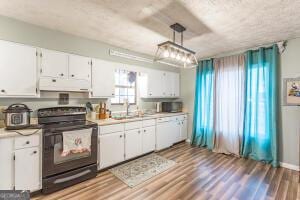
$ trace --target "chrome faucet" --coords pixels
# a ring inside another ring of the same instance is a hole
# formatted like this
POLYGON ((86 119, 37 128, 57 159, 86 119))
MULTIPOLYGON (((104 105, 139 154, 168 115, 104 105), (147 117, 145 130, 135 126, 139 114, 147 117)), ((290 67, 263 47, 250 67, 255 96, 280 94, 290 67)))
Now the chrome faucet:
POLYGON ((126 116, 129 116, 129 110, 130 104, 128 100, 129 99, 124 99, 124 106, 126 106, 126 116))

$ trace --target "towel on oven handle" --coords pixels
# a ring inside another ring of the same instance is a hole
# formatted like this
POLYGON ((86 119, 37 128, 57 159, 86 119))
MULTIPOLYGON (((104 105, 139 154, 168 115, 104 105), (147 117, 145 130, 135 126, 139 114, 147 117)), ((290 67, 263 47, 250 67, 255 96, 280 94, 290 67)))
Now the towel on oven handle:
POLYGON ((61 154, 61 156, 66 156, 72 153, 73 154, 77 153, 90 152, 91 150, 91 142, 92 128, 88 128, 90 129, 85 129, 70 131, 63 132, 63 150, 61 154))

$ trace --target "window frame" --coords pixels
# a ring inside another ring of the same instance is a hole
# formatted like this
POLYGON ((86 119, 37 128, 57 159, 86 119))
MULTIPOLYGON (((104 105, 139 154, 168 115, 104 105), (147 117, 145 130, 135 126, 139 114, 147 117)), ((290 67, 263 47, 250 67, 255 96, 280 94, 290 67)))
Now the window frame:
MULTIPOLYGON (((125 88, 129 89, 130 88, 134 88, 135 92, 134 93, 134 103, 129 103, 129 105, 137 105, 137 79, 136 79, 135 84, 136 85, 132 87, 132 86, 116 85, 115 83, 114 88, 114 89, 119 88, 125 88)), ((137 72, 128 70, 126 69, 115 69, 119 71, 120 70, 124 70, 128 72, 132 72, 136 73, 136 77, 137 77, 137 72)), ((111 105, 122 105, 125 103, 112 103, 111 101, 111 105)), ((119 96, 121 95, 116 95, 112 98, 115 98, 115 96, 119 96)), ((115 72, 116 74, 116 71, 115 72)), ((115 74, 114 75, 115 77, 115 74)), ((127 96, 128 98, 128 95, 127 96)))

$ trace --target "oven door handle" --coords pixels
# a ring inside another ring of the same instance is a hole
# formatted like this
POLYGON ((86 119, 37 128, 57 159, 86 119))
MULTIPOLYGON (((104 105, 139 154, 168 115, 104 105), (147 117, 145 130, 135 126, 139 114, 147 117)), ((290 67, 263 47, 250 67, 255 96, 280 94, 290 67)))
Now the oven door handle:
POLYGON ((52 183, 57 184, 66 182, 76 179, 85 175, 92 172, 90 171, 92 170, 88 169, 79 173, 68 177, 57 179, 52 183))

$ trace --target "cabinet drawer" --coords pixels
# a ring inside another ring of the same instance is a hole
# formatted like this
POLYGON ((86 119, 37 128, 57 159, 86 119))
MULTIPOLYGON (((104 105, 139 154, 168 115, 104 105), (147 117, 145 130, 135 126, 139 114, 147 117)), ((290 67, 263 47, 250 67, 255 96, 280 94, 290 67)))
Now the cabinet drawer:
POLYGON ((40 139, 38 134, 30 136, 26 136, 16 137, 15 140, 15 149, 19 149, 31 147, 39 146, 40 142, 40 139))
POLYGON ((125 130, 128 130, 137 129, 142 127, 142 121, 134 121, 136 122, 131 122, 125 123, 125 130))
POLYGON ((143 123, 142 126, 144 127, 155 126, 155 119, 152 119, 148 120, 143 120, 142 123, 143 123))
POLYGON ((112 124, 114 125, 110 125, 100 126, 100 135, 106 134, 109 133, 121 132, 124 131, 124 124, 112 124))
POLYGON ((187 115, 179 115, 178 117, 180 121, 185 120, 187 120, 187 115))
POLYGON ((171 118, 169 117, 164 117, 162 118, 157 118, 157 123, 167 122, 170 121, 171 118))

